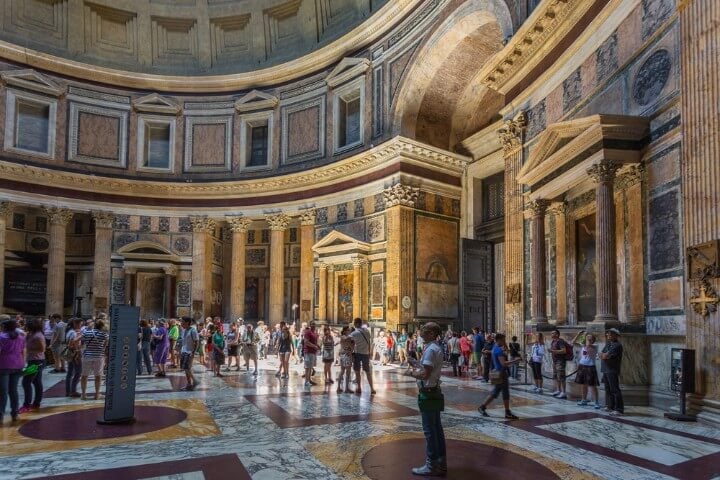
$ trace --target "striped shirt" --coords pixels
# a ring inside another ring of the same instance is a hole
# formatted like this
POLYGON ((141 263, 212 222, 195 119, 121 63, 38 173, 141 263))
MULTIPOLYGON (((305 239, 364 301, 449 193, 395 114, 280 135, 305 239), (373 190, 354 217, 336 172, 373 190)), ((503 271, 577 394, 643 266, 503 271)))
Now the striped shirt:
POLYGON ((102 331, 95 329, 86 329, 82 334, 82 343, 85 348, 83 354, 83 358, 99 358, 103 357, 105 353, 105 349, 109 336, 107 332, 102 331))

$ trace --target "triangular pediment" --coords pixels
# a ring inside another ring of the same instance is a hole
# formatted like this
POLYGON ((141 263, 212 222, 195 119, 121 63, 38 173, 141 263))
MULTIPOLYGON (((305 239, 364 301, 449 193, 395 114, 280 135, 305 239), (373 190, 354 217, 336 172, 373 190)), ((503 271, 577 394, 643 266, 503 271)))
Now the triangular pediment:
POLYGON ((278 105, 279 101, 277 97, 257 90, 252 90, 235 102, 235 108, 241 112, 272 109, 278 105))
POLYGON ((146 241, 137 241, 126 245, 118 249, 117 253, 127 258, 130 258, 136 256, 167 256, 176 257, 173 253, 165 247, 154 242, 146 241))
POLYGON ((156 93, 153 93, 136 99, 133 103, 134 110, 154 113, 177 114, 180 110, 180 105, 171 99, 162 96, 156 93))
POLYGON ((363 58, 346 57, 330 72, 326 78, 326 83, 331 87, 335 87, 344 83, 347 81, 364 74, 370 68, 371 64, 370 60, 363 58))
POLYGON ((317 253, 342 250, 355 250, 363 252, 368 252, 371 246, 367 243, 356 239, 348 235, 336 230, 334 230, 313 245, 312 250, 317 253))
POLYGON ((64 88, 57 83, 41 74, 31 69, 24 69, 22 70, 13 70, 0 73, 0 76, 5 84, 58 97, 64 93, 64 88))

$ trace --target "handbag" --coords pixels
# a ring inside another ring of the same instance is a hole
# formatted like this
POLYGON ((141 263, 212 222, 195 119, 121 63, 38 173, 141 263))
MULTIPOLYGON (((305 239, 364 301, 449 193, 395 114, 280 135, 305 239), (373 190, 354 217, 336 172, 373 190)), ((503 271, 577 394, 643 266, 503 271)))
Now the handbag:
POLYGON ((33 376, 37 374, 39 370, 39 365, 37 364, 28 364, 22 371, 22 375, 25 376, 33 376))
POLYGON ((489 372, 489 378, 490 384, 495 385, 502 384, 504 380, 504 372, 501 370, 496 370, 494 369, 489 372))
MULTIPOLYGON (((435 387, 434 389, 428 389, 423 386, 421 386, 418 396, 418 405, 420 412, 427 412, 444 411, 444 396, 439 387, 435 387)), ((424 385, 422 381, 420 385, 424 385)))

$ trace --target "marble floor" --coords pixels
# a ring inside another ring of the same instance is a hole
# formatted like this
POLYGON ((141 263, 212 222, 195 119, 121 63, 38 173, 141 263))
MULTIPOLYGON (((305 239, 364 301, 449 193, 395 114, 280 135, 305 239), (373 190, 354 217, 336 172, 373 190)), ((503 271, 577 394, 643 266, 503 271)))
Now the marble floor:
MULTIPOLYGON (((183 374, 172 370, 167 378, 138 377, 135 424, 131 426, 98 426, 95 421, 102 411, 103 401, 64 398, 63 375, 45 373, 46 396, 41 410, 21 415, 20 421, 11 425, 7 414, 0 432, 0 479, 42 478, 53 479, 164 479, 171 480, 231 479, 410 479, 409 468, 424 461, 424 442, 417 408, 415 384, 395 367, 375 367, 377 395, 371 396, 368 387, 359 395, 336 392, 335 386, 304 387, 300 367, 296 366, 289 380, 279 380, 274 374, 277 363, 273 359, 262 362, 258 377, 243 372, 226 372, 223 378, 215 378, 201 366, 195 368, 202 385, 194 392, 181 391, 185 383, 183 374)), ((450 479, 506 478, 519 479, 720 479, 720 430, 699 424, 677 423, 664 419, 661 410, 630 406, 623 417, 613 417, 592 408, 577 406, 575 400, 560 400, 531 393, 526 385, 512 384, 512 410, 521 420, 505 421, 500 400, 491 405, 489 418, 482 418, 475 409, 491 388, 473 380, 443 376, 447 408, 442 417, 447 439, 450 479)))

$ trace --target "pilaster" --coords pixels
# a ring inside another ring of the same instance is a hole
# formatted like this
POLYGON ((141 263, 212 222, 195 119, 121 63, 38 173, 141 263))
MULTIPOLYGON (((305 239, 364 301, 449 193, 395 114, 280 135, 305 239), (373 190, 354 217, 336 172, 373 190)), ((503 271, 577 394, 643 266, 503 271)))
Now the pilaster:
POLYGON ((530 203, 528 207, 532 215, 532 244, 531 255, 532 289, 531 321, 536 324, 540 324, 547 323, 547 301, 546 297, 547 285, 545 230, 545 215, 549 202, 545 200, 539 199, 530 203))
POLYGON ((246 280, 246 256, 247 234, 251 221, 249 218, 238 216, 234 217, 226 217, 232 233, 232 244, 230 282, 230 318, 233 320, 244 316, 246 280))
POLYGON ((366 312, 363 309, 364 287, 365 283, 363 273, 364 267, 367 263, 366 259, 357 257, 352 258, 353 268, 353 314, 354 318, 358 317, 363 318, 366 312))
POLYGON ((322 324, 327 322, 327 309, 328 287, 328 265, 323 263, 319 264, 319 289, 318 296, 319 300, 318 305, 318 322, 322 324))
POLYGON ((267 319, 267 323, 272 326, 284 320, 284 310, 285 256, 284 242, 285 232, 289 224, 289 217, 281 213, 265 216, 270 229, 270 271, 269 314, 267 319))
POLYGON ((6 237, 7 217, 12 211, 12 204, 3 200, 0 204, 0 310, 2 310, 4 305, 4 283, 5 261, 5 251, 6 237))
POLYGON ((308 322, 312 319, 313 303, 314 274, 312 245, 314 244, 314 228, 316 217, 316 212, 314 208, 301 210, 300 221, 300 242, 301 246, 300 263, 300 320, 303 322, 308 322))
POLYGON ((65 272, 66 238, 66 227, 73 216, 73 212, 65 209, 54 207, 44 207, 44 210, 49 220, 49 231, 50 237, 48 253, 47 273, 46 314, 51 315, 55 313, 63 315, 64 303, 65 272))
POLYGON ((567 203, 562 202, 554 207, 548 212, 555 216, 556 234, 556 253, 555 257, 556 267, 556 290, 557 312, 556 325, 563 325, 567 323, 568 313, 568 306, 567 297, 568 293, 567 284, 567 254, 566 250, 567 244, 567 220, 568 208, 567 203))
POLYGON ((93 274, 93 290, 94 308, 96 312, 103 311, 107 313, 109 308, 110 301, 111 269, 112 243, 114 214, 103 211, 93 211, 92 216, 95 223, 95 240, 93 274))
POLYGON ((191 288, 192 296, 192 310, 194 315, 208 316, 211 311, 211 297, 212 293, 211 270, 212 248, 211 234, 215 231, 216 221, 205 216, 190 217, 191 224, 193 228, 193 243, 192 284, 191 288))

